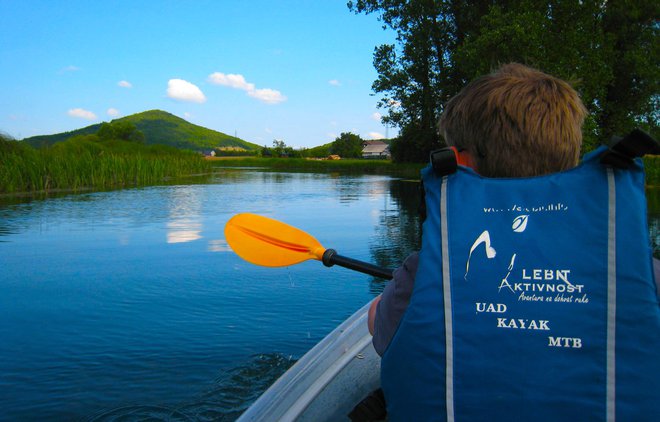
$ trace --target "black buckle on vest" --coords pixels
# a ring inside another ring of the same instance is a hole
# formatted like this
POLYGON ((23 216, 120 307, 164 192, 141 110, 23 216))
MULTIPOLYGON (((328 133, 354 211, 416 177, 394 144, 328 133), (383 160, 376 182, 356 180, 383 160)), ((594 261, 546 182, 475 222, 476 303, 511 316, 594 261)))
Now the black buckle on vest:
POLYGON ((647 133, 639 129, 635 129, 624 137, 613 137, 609 145, 609 149, 601 155, 600 162, 603 164, 624 169, 633 167, 634 159, 646 155, 660 155, 660 143, 647 133))
POLYGON ((455 151, 451 147, 446 147, 441 149, 435 150, 430 153, 430 162, 435 174, 439 176, 444 176, 456 172, 458 164, 455 151))

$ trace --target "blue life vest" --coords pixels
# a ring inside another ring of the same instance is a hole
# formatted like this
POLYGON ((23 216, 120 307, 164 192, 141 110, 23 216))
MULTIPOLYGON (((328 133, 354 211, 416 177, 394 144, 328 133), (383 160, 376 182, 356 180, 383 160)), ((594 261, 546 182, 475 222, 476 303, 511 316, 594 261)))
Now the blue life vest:
POLYGON ((588 155, 578 167, 559 173, 531 178, 509 179, 487 179, 464 167, 447 176, 437 176, 430 166, 423 170, 427 212, 417 274, 410 303, 391 342, 382 358, 381 375, 390 421, 612 421, 660 421, 660 310, 652 268, 652 256, 647 223, 642 160, 636 159, 632 169, 616 169, 599 163, 602 148, 588 155))

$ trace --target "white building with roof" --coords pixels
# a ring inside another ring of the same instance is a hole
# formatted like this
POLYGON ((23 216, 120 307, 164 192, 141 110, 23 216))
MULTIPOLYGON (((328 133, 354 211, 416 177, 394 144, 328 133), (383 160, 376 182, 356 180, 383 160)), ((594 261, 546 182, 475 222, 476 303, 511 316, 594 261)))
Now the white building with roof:
POLYGON ((372 140, 368 141, 364 141, 362 145, 363 146, 362 153, 362 157, 364 158, 383 159, 387 159, 391 158, 391 155, 388 144, 382 141, 378 140, 372 140))

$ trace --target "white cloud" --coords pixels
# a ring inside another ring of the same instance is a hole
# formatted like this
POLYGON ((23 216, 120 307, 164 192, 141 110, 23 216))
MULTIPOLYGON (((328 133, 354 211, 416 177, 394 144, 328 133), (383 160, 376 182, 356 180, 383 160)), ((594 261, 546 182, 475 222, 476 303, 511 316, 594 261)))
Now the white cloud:
POLYGON ((381 121, 382 115, 382 114, 378 112, 374 112, 372 115, 372 119, 377 121, 381 121))
POLYGON ((169 79, 168 84, 167 93, 168 97, 176 100, 188 102, 204 103, 206 100, 205 96, 197 86, 187 81, 180 79, 169 79))
POLYGON ((272 104, 277 104, 286 101, 287 98, 279 91, 267 88, 259 89, 248 91, 248 95, 261 101, 265 103, 272 104))
POLYGON ((72 117, 85 119, 90 120, 96 120, 97 116, 92 112, 81 108, 74 108, 76 109, 72 109, 68 110, 68 115, 72 117))
POLYGON ((107 114, 110 116, 115 117, 119 115, 120 113, 120 111, 114 108, 110 108, 107 110, 107 114))
POLYGON ((189 112, 184 112, 183 116, 185 117, 183 118, 190 119, 192 117, 193 117, 191 113, 189 112))
POLYGON ((386 137, 382 134, 377 132, 369 132, 368 137, 370 138, 368 139, 377 140, 383 139, 386 137))
POLYGON ((132 88, 132 84, 129 82, 125 80, 122 80, 117 83, 117 84, 119 87, 128 88, 132 88))
POLYGON ((329 80, 328 83, 333 86, 341 86, 341 84, 339 80, 333 79, 331 80, 329 80))
POLYGON ((277 104, 286 101, 287 97, 283 95, 280 91, 268 88, 257 89, 255 84, 246 81, 245 76, 238 74, 225 74, 221 72, 215 72, 209 75, 208 80, 211 84, 226 86, 228 87, 245 91, 248 95, 261 101, 268 104, 277 104))
POLYGON ((80 68, 76 66, 70 65, 68 66, 67 66, 61 70, 62 73, 67 72, 75 72, 80 70, 80 68))
POLYGON ((251 91, 255 90, 255 85, 246 81, 243 75, 237 74, 226 74, 219 72, 215 72, 208 76, 208 81, 214 84, 219 85, 227 86, 233 88, 247 91, 251 91))

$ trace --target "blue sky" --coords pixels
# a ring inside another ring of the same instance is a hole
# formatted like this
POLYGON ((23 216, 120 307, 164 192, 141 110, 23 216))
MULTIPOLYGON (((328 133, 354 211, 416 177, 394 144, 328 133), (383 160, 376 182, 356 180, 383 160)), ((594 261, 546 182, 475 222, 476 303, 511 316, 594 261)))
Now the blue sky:
POLYGON ((353 132, 367 139, 396 135, 396 129, 387 130, 378 117, 386 111, 377 109, 371 85, 377 76, 372 64, 374 46, 395 41, 393 32, 383 30, 375 15, 355 15, 347 9, 345 0, 147 1, 68 1, 0 0, 0 131, 19 139, 36 135, 58 133, 152 109, 164 110, 197 124, 262 145, 272 145, 274 138, 294 147, 312 147, 332 141, 343 132, 353 132))

